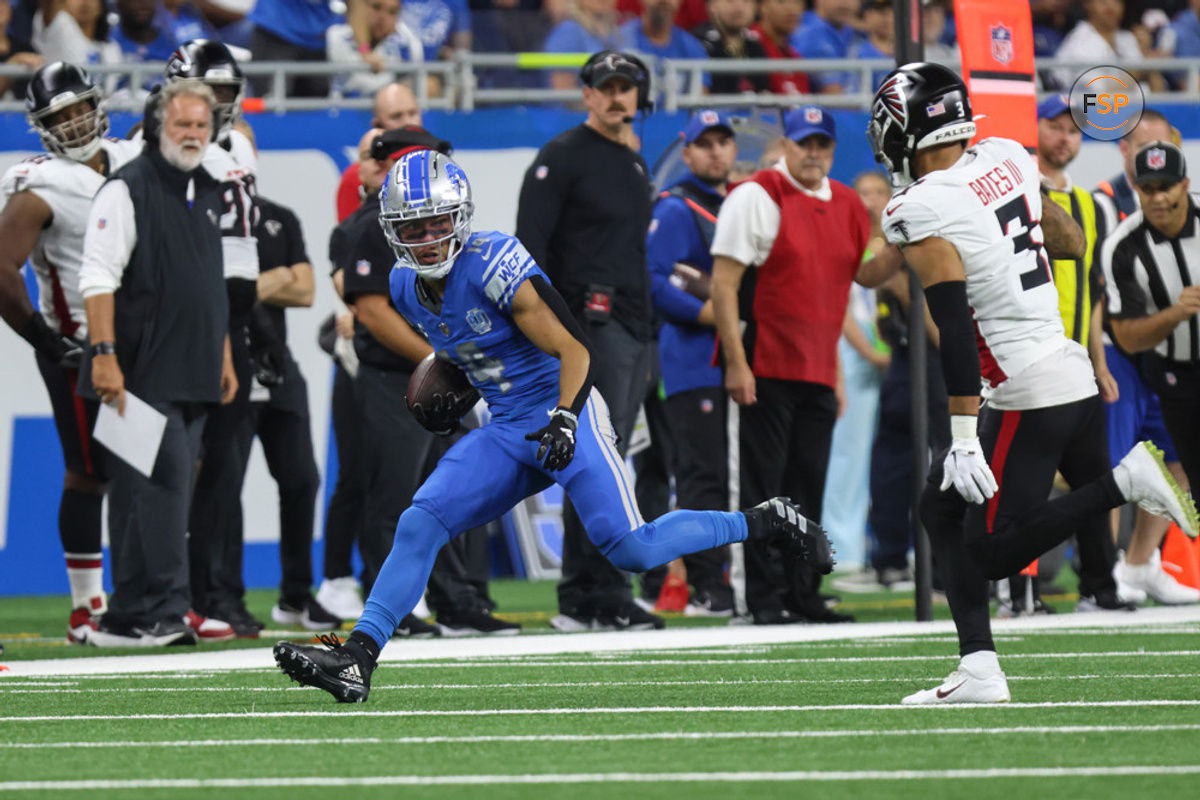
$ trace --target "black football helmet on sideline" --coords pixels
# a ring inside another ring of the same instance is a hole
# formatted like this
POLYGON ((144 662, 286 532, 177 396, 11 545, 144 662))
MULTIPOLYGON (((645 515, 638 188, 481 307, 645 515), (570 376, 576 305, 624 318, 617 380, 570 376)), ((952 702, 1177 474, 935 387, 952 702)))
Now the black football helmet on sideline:
POLYGON ((217 41, 202 39, 195 39, 184 43, 169 57, 164 70, 164 77, 168 83, 183 80, 199 80, 209 85, 217 96, 216 116, 217 120, 216 140, 224 140, 240 115, 244 96, 245 78, 239 66, 225 44, 217 41))
POLYGON ((37 70, 27 87, 25 102, 28 120, 33 130, 39 134, 48 152, 80 162, 87 162, 97 153, 110 126, 105 110, 101 107, 102 93, 87 71, 71 63, 58 61, 46 64, 37 70), (73 114, 60 114, 65 110, 79 103, 86 103, 89 107, 73 114))
POLYGON ((974 137, 976 130, 967 89, 959 76, 946 67, 933 63, 915 62, 898 67, 884 78, 872 101, 867 135, 876 159, 891 175, 893 186, 900 187, 913 182, 913 157, 918 150, 958 141, 967 141, 974 137))

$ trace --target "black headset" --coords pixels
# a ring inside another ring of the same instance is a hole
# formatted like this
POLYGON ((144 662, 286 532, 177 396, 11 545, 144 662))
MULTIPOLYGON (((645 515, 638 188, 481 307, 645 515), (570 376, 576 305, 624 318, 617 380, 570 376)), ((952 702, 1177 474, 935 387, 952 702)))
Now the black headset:
POLYGON ((596 65, 610 56, 615 56, 616 60, 627 62, 635 67, 636 74, 633 78, 637 91, 637 111, 643 112, 647 115, 652 112, 654 104, 650 97, 650 73, 644 62, 639 58, 631 53, 608 49, 597 52, 590 57, 581 68, 579 75, 581 82, 586 86, 592 87, 592 78, 596 65))

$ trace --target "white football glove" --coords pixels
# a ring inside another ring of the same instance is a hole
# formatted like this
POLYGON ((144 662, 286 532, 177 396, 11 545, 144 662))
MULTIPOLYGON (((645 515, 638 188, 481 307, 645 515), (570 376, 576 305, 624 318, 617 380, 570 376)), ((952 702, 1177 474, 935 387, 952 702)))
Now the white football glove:
POLYGON ((954 438, 943 465, 944 474, 940 488, 943 492, 952 485, 965 500, 980 505, 987 499, 991 498, 998 490, 998 485, 984 456, 980 440, 976 438, 954 438))

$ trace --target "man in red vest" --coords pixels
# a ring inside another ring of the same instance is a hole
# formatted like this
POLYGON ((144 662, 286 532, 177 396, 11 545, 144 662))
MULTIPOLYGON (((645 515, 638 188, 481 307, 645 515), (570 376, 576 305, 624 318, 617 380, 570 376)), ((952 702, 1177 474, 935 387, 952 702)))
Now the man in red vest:
MULTIPOLYGON (((854 190, 827 177, 834 157, 836 130, 833 118, 819 106, 804 106, 785 115, 784 157, 732 190, 720 210, 711 251, 714 257, 712 296, 723 361, 725 389, 739 406, 741 505, 781 494, 791 497, 811 519, 819 519, 833 427, 841 406, 837 347, 852 280, 874 287, 897 270, 902 258, 892 245, 864 264, 862 260, 870 230, 869 214, 854 190)), ((792 568, 772 546, 745 545, 746 601, 756 624, 847 621, 853 618, 827 610, 818 592, 821 577, 810 570, 792 568)))

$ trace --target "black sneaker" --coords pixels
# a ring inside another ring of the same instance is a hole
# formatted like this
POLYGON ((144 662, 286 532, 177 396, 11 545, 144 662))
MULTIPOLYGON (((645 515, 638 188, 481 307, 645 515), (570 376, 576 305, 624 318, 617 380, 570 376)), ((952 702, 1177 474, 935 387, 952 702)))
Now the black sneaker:
POLYGON ((1138 604, 1121 600, 1113 589, 1097 591, 1094 595, 1081 595, 1075 610, 1083 613, 1110 610, 1134 612, 1138 610, 1138 604))
POLYGON ((498 619, 483 609, 455 614, 439 615, 437 625, 440 635, 449 638, 489 635, 495 636, 517 635, 522 627, 518 624, 498 619))
POLYGON ((324 647, 297 644, 292 642, 278 642, 273 649, 275 661, 285 674, 303 685, 315 686, 331 694, 340 702, 365 702, 369 696, 370 680, 375 664, 362 648, 351 640, 343 644, 335 635, 321 635, 318 639, 324 647))
POLYGON ((732 591, 726 586, 721 586, 710 590, 706 589, 696 589, 684 611, 684 616, 724 618, 733 616, 734 609, 732 591))
POLYGON ((439 629, 411 613, 402 619, 393 633, 393 637, 420 638, 430 638, 441 634, 439 629))
POLYGON ((261 631, 265 629, 265 624, 253 616, 244 605, 237 605, 221 606, 212 609, 205 616, 225 622, 231 626, 238 638, 258 638, 261 631))
POLYGON ((596 619, 597 629, 627 630, 636 631, 641 630, 664 629, 665 621, 662 617, 646 611, 635 603, 631 602, 614 613, 598 613, 596 619))
POLYGON ((758 610, 752 612, 752 620, 754 625, 775 625, 794 624, 800 621, 796 616, 786 609, 771 608, 758 610))
POLYGON ((747 520, 750 538, 767 540, 782 540, 792 553, 822 574, 830 574, 834 569, 833 549, 825 532, 816 522, 804 516, 798 507, 785 497, 776 497, 743 512, 747 520))
POLYGON ((181 619, 162 619, 151 625, 141 625, 123 624, 104 615, 99 622, 94 638, 90 636, 87 643, 102 647, 157 647, 179 645, 195 645, 197 641, 196 633, 181 619))

